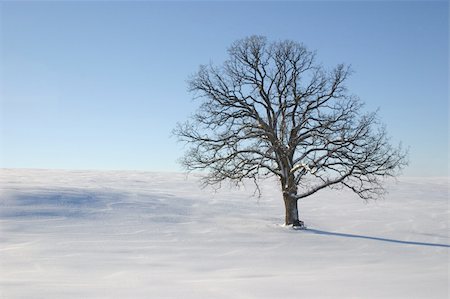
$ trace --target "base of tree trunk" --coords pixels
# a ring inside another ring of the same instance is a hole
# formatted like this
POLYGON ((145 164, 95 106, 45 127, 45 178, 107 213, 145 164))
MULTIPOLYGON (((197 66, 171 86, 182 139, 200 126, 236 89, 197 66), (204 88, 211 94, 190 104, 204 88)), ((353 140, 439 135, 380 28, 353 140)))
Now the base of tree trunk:
POLYGON ((293 224, 292 222, 292 228, 295 229, 306 229, 306 226, 304 222, 300 220, 296 220, 296 222, 295 220, 293 224))
POLYGON ((298 211, 298 200, 286 194, 284 194, 285 212, 285 225, 289 226, 290 224, 294 227, 303 227, 304 225, 303 221, 299 220, 298 211))
POLYGON ((293 224, 292 223, 293 228, 302 228, 307 227, 304 224, 304 222, 300 220, 295 220, 293 224))

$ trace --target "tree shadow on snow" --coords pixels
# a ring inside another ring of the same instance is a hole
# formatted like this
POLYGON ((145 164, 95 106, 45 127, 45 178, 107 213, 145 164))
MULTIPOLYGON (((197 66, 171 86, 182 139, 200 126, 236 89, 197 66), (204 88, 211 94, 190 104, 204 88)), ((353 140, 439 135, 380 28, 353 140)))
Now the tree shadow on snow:
POLYGON ((371 240, 387 242, 400 244, 411 245, 425 246, 438 247, 442 247, 449 248, 450 246, 446 244, 432 243, 409 241, 398 240, 386 238, 376 237, 362 235, 343 233, 326 231, 314 229, 309 229, 306 231, 316 234, 321 235, 325 235, 343 237, 350 238, 367 239, 371 240))

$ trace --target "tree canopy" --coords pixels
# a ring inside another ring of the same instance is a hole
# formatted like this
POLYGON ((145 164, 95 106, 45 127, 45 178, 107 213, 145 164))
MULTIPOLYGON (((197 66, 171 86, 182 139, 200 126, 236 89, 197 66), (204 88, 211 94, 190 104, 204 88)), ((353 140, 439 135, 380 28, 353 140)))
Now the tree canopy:
POLYGON ((201 65, 198 71, 189 80, 189 89, 201 103, 198 110, 189 121, 178 125, 175 132, 179 139, 188 143, 189 149, 181 162, 187 170, 206 169, 205 184, 215 184, 225 180, 240 182, 247 178, 253 179, 257 184, 260 177, 275 176, 279 178, 286 207, 286 224, 294 224, 298 221, 297 200, 313 194, 326 187, 348 188, 364 199, 378 198, 384 191, 383 178, 397 175, 406 164, 406 152, 399 146, 391 146, 385 127, 380 123, 376 112, 364 113, 362 100, 348 91, 346 81, 352 73, 349 66, 340 64, 329 70, 316 61, 316 53, 307 49, 303 44, 290 40, 270 42, 263 36, 251 36, 234 42, 228 50, 228 59, 221 65, 201 65))

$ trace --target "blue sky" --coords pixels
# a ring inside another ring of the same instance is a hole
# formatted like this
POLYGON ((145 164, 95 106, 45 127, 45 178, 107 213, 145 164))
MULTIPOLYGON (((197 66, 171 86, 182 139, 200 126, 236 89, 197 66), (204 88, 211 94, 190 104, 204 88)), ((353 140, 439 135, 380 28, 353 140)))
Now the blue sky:
POLYGON ((448 2, 444 1, 308 2, 303 1, 193 2, 0 2, 0 167, 83 169, 129 169, 159 171, 180 171, 177 161, 184 149, 170 134, 176 123, 185 120, 197 107, 187 90, 186 79, 203 63, 213 62, 219 65, 226 57, 226 49, 235 40, 252 34, 265 35, 271 40, 290 39, 302 42, 317 53, 318 60, 330 67, 342 62, 352 65, 355 72, 349 82, 349 88, 365 102, 368 110, 380 109, 380 115, 395 143, 401 142, 410 148, 410 165, 403 174, 414 176, 443 176, 448 174, 448 101, 449 97, 448 52, 448 2))

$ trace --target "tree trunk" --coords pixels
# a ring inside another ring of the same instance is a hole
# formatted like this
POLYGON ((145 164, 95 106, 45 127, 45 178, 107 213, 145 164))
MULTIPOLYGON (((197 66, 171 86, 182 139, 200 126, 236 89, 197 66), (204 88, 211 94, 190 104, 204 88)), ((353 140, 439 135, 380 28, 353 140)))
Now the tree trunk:
POLYGON ((298 212, 298 208, 297 204, 298 200, 287 193, 284 193, 283 195, 285 206, 285 225, 288 225, 301 226, 302 221, 299 221, 298 212))

